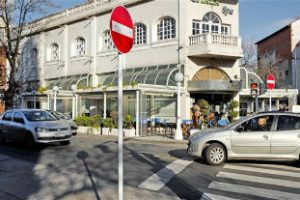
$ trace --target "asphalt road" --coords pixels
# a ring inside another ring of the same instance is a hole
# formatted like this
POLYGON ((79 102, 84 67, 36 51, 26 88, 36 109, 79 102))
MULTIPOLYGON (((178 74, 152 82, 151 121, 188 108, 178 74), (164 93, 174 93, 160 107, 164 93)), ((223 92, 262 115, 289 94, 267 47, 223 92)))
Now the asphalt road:
MULTIPOLYGON (((124 141, 124 175, 125 199, 135 200, 146 199, 152 200, 157 199, 220 199, 224 200, 241 199, 300 199, 300 163, 295 163, 249 162, 250 161, 229 162, 220 166, 208 166, 200 160, 194 161, 189 158, 185 152, 186 144, 176 143, 155 142, 133 139, 124 141)), ((91 136, 82 137, 75 136, 72 144, 67 146, 53 145, 41 146, 34 149, 27 149, 20 144, 10 143, 0 145, 0 200, 24 199, 33 200, 71 199, 78 200, 118 199, 118 159, 116 138, 111 137, 91 136)))

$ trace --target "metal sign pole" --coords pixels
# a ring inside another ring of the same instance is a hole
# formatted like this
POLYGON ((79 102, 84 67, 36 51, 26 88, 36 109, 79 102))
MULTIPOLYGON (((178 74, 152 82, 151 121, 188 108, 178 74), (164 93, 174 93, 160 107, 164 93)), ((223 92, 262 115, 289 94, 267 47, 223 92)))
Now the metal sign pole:
POLYGON ((271 90, 269 90, 269 111, 272 111, 272 105, 271 94, 271 90))
POLYGON ((118 76, 118 157, 119 161, 118 172, 119 176, 118 179, 119 199, 119 200, 123 200, 123 175, 123 92, 122 88, 123 84, 123 62, 125 59, 125 55, 119 53, 119 57, 118 76))

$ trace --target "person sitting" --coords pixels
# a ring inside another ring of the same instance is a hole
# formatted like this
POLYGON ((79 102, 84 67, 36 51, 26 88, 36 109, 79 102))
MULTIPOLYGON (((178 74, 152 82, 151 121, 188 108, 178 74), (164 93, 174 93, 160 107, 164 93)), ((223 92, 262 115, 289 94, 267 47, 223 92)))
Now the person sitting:
POLYGON ((220 119, 218 121, 218 127, 224 127, 230 124, 230 123, 227 116, 229 115, 226 113, 224 114, 222 114, 220 119))
POLYGON ((269 131, 268 122, 268 117, 266 116, 261 117, 259 118, 257 124, 258 122, 258 126, 257 127, 258 131, 269 131))

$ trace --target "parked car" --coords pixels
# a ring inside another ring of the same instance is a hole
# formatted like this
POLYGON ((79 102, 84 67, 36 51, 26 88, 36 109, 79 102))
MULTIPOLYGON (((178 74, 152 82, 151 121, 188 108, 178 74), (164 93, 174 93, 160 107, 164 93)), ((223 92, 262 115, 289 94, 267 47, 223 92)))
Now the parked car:
POLYGON ((222 163, 226 160, 237 159, 241 159, 286 160, 300 160, 300 114, 283 112, 263 112, 246 117, 224 128, 210 129, 200 131, 194 134, 189 138, 187 151, 190 155, 205 158, 208 164, 214 165, 218 165, 222 163))
POLYGON ((70 126, 65 123, 61 121, 57 121, 50 113, 44 110, 34 109, 16 109, 12 110, 9 110, 5 112, 0 121, 0 141, 2 142, 7 140, 7 139, 11 140, 24 141, 27 146, 31 146, 35 143, 48 143, 59 142, 64 145, 69 144, 72 138, 72 134, 70 126))
POLYGON ((60 120, 64 122, 70 126, 72 131, 72 134, 75 135, 77 134, 77 131, 78 127, 76 123, 71 119, 71 117, 60 112, 51 110, 46 110, 49 112, 58 120, 60 120))

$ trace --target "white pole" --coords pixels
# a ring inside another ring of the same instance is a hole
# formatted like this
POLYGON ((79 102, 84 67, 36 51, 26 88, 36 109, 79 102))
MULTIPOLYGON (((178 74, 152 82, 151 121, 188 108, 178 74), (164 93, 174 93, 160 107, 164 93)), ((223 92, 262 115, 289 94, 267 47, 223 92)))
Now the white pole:
POLYGON ((107 116, 106 114, 107 110, 107 103, 106 99, 107 101, 106 92, 104 92, 103 95, 103 116, 104 120, 107 116))
POLYGON ((21 96, 21 107, 23 110, 24 106, 24 96, 21 96))
POLYGON ((297 72, 297 46, 295 49, 295 85, 296 83, 295 88, 298 89, 298 85, 297 76, 298 75, 297 72))
POLYGON ((174 139, 177 140, 181 140, 183 139, 181 127, 181 108, 180 95, 181 97, 180 92, 181 82, 177 82, 177 119, 176 126, 177 126, 175 135, 174 139))
POLYGON ((269 88, 269 111, 272 111, 272 105, 271 94, 271 90, 269 88))
POLYGON ((140 124, 139 117, 140 117, 139 112, 139 92, 137 89, 136 94, 136 136, 139 136, 139 122, 140 124))
POLYGON ((47 95, 47 99, 48 103, 47 101, 48 106, 47 104, 47 109, 50 110, 50 94, 47 95))
POLYGON ((53 110, 56 111, 56 101, 57 91, 54 91, 54 103, 53 110))
POLYGON ((119 54, 119 58, 118 77, 118 157, 119 161, 118 172, 119 176, 118 180, 119 200, 123 200, 124 199, 123 194, 123 93, 122 89, 123 83, 123 76, 122 72, 123 68, 123 61, 125 61, 125 55, 122 55, 120 52, 119 54))
POLYGON ((74 121, 76 114, 76 110, 75 112, 76 106, 76 96, 74 95, 76 95, 73 91, 72 102, 72 118, 74 121))

